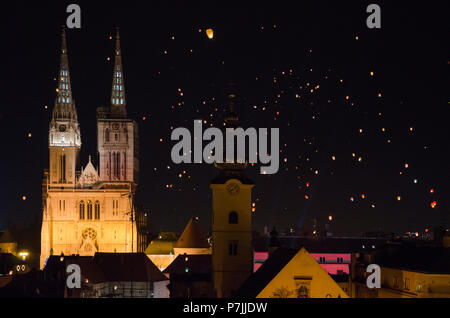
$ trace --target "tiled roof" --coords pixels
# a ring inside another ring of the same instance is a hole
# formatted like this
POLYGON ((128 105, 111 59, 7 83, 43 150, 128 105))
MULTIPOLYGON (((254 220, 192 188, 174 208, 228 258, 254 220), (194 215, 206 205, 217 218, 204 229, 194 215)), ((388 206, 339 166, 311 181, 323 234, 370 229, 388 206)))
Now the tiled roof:
POLYGON ((204 232, 197 221, 191 218, 188 223, 186 227, 178 240, 175 245, 175 248, 206 248, 210 247, 209 243, 208 243, 206 234, 204 232))
POLYGON ((105 277, 105 281, 134 281, 138 282, 151 281, 162 281, 167 279, 161 272, 144 253, 96 253, 93 260, 95 264, 99 267, 105 277))

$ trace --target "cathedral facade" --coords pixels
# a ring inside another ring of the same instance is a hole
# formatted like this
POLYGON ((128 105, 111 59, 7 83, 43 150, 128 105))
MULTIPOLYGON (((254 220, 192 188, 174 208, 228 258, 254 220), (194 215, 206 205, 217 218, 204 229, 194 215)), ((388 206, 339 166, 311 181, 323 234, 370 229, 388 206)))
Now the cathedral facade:
POLYGON ((117 29, 111 99, 110 107, 98 107, 97 112, 97 143, 99 167, 94 166, 89 155, 88 164, 80 165, 81 136, 76 107, 71 88, 66 36, 64 28, 62 34, 61 58, 56 98, 49 129, 49 169, 44 172, 43 187, 43 215, 42 219, 40 267, 43 268, 49 255, 72 255, 91 256, 98 252, 142 252, 146 246, 146 215, 134 205, 134 197, 138 182, 139 166, 139 144, 137 123, 127 117, 126 103, 119 33, 117 29))

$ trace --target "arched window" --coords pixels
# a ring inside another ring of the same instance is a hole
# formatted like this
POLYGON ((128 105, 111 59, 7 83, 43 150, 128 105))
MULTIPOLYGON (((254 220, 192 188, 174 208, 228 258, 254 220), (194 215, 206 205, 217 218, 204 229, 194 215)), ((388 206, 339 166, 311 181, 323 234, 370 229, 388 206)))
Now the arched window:
POLYGON ((238 224, 238 215, 236 211, 232 211, 229 213, 228 220, 229 224, 238 224))
POLYGON ((100 206, 99 201, 96 201, 95 204, 95 219, 98 219, 96 220, 100 219, 100 206))
POLYGON ((80 218, 82 221, 85 217, 85 205, 84 201, 81 201, 80 203, 79 210, 80 218))
POLYGON ((106 128, 105 133, 105 141, 108 142, 109 142, 110 138, 110 133, 108 128, 106 128))
POLYGON ((61 178, 60 182, 65 183, 66 181, 66 157, 65 155, 61 155, 60 160, 60 164, 61 172, 60 170, 61 178))
POLYGON ((91 220, 92 218, 92 202, 90 201, 88 201, 87 206, 87 219, 91 220))

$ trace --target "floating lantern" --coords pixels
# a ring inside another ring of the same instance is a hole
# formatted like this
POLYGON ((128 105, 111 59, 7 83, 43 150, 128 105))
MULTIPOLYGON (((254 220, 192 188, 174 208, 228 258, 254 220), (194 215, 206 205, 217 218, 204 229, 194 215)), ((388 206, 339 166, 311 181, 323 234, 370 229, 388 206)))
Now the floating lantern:
POLYGON ((210 28, 206 30, 206 34, 209 39, 213 39, 214 35, 214 33, 213 29, 210 28))

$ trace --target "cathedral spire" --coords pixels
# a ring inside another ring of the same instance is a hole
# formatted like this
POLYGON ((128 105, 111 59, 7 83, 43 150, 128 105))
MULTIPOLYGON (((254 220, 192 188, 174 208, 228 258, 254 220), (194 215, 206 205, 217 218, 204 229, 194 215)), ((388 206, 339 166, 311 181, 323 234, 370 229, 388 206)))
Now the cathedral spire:
POLYGON ((124 79, 122 61, 120 43, 120 38, 119 29, 117 26, 116 31, 116 44, 115 48, 114 69, 112 86, 111 103, 111 113, 113 117, 126 118, 126 103, 124 85, 124 79))
POLYGON ((232 81, 227 85, 229 86, 228 99, 228 110, 227 115, 225 119, 225 125, 226 127, 235 128, 238 126, 238 116, 236 110, 236 105, 235 101, 236 95, 236 90, 235 85, 232 81))
POLYGON ((58 78, 58 86, 56 90, 57 94, 55 102, 55 106, 53 110, 53 120, 59 119, 72 120, 77 121, 77 114, 74 100, 73 100, 71 87, 68 60, 66 35, 65 26, 63 26, 62 31, 60 64, 60 68, 58 78))

